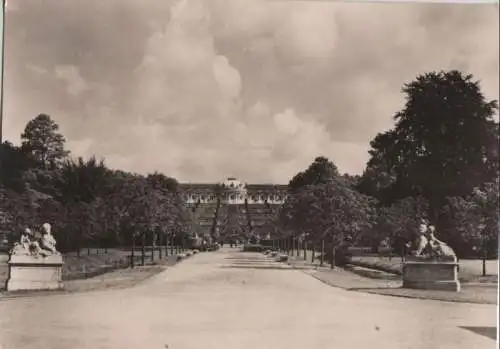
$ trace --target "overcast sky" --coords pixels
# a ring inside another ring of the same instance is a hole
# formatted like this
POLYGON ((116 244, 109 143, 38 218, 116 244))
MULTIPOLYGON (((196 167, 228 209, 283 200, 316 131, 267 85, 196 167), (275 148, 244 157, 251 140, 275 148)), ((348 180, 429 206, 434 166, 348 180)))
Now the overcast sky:
POLYGON ((284 183, 319 155, 327 156, 336 163, 342 172, 361 173, 368 159, 368 143, 378 133, 392 126, 392 115, 403 106, 402 85, 420 73, 433 70, 459 69, 469 72, 482 81, 483 90, 488 98, 499 98, 498 5, 448 5, 438 4, 336 3, 308 1, 220 0, 10 0, 7 16, 4 138, 17 143, 26 122, 41 112, 50 114, 60 126, 74 155, 105 157, 109 166, 142 173, 159 170, 182 181, 217 181, 230 175, 254 183, 265 182, 284 183))

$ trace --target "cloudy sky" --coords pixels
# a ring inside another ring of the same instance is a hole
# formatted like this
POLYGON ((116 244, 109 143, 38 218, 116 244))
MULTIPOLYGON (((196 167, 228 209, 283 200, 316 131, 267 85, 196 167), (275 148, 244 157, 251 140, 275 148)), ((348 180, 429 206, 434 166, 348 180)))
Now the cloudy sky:
POLYGON ((468 71, 481 81, 487 98, 499 98, 498 5, 391 4, 383 3, 330 3, 326 1, 230 0, 9 0, 6 39, 4 138, 17 143, 26 122, 41 112, 50 114, 59 124, 74 155, 105 157, 109 166, 142 173, 159 170, 182 181, 216 181, 228 176, 235 176, 252 183, 265 182, 284 183, 319 155, 327 156, 335 162, 342 172, 361 173, 367 161, 368 142, 379 132, 392 126, 391 116, 404 105, 400 87, 420 73, 431 70, 456 69, 468 71))

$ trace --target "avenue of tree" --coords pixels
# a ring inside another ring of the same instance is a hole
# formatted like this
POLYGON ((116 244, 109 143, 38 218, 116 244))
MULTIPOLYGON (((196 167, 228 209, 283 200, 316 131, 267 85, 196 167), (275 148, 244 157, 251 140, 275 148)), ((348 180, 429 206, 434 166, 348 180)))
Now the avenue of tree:
POLYGON ((176 180, 159 173, 155 173, 145 176, 108 168, 103 161, 98 161, 95 157, 85 160, 81 158, 73 159, 64 147, 65 139, 58 131, 58 126, 48 115, 40 114, 27 124, 21 137, 22 143, 19 148, 8 142, 3 143, 0 150, 0 219, 2 231, 18 236, 25 227, 38 228, 45 220, 53 225, 59 248, 64 251, 78 250, 82 247, 95 246, 107 247, 130 244, 134 235, 148 233, 148 243, 154 242, 165 244, 166 240, 179 244, 196 230, 190 211, 185 209, 176 180))
MULTIPOLYGON (((479 83, 472 76, 456 71, 424 73, 402 87, 406 102, 404 108, 395 113, 393 129, 378 134, 371 142, 370 157, 362 176, 341 175, 333 161, 320 156, 305 170, 295 175, 290 181, 288 198, 273 220, 272 238, 307 241, 311 246, 326 245, 334 253, 340 244, 369 242, 375 247, 384 239, 394 246, 413 238, 421 219, 427 219, 437 227, 438 238, 450 244, 461 257, 480 252, 495 255, 498 244, 498 123, 493 120, 498 109, 497 101, 488 101, 481 92, 479 83)), ((180 187, 175 179, 160 173, 142 175, 111 169, 94 157, 89 159, 73 158, 65 148, 65 139, 54 120, 49 115, 41 114, 26 124, 20 147, 4 141, 0 149, 0 217, 1 231, 16 235, 26 227, 35 227, 46 221, 51 222, 62 250, 71 250, 90 245, 120 246, 130 244, 133 234, 146 231, 154 239, 174 239, 179 243, 197 232, 196 218, 191 210, 185 208, 180 187)))
POLYGON ((487 101, 481 92, 479 83, 472 76, 456 71, 424 73, 402 88, 406 103, 403 109, 394 115, 395 126, 386 132, 380 133, 371 141, 370 158, 363 174, 359 176, 341 175, 333 162, 319 156, 308 168, 294 176, 289 183, 290 194, 277 219, 285 236, 302 236, 315 245, 329 243, 334 248, 344 242, 355 243, 368 240, 375 248, 385 239, 398 253, 405 242, 413 239, 422 218, 436 226, 438 238, 448 243, 460 257, 488 255, 494 257, 498 249, 498 170, 499 152, 498 123, 493 120, 498 108, 497 101, 487 101))

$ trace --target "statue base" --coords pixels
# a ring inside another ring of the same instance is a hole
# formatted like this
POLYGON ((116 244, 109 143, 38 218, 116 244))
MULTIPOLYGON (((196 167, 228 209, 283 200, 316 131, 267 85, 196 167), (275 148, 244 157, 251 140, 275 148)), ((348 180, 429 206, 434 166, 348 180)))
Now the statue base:
POLYGON ((461 288, 458 278, 458 263, 450 261, 421 261, 407 260, 403 266, 403 287, 405 288, 431 290, 437 290, 459 292, 461 288))
POLYGON ((63 260, 61 255, 42 256, 20 255, 11 255, 8 262, 9 268, 9 272, 6 286, 6 290, 10 292, 12 291, 55 290, 60 290, 64 288, 62 281, 62 274, 63 260))

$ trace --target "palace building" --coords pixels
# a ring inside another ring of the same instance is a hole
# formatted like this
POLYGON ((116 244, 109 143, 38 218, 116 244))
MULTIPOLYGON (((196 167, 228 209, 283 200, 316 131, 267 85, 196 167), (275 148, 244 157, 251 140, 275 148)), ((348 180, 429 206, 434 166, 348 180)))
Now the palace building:
POLYGON ((184 183, 180 185, 183 190, 185 203, 193 212, 202 233, 213 235, 222 235, 230 237, 237 237, 251 233, 263 237, 271 233, 273 227, 272 222, 279 208, 284 202, 287 196, 287 185, 261 184, 248 184, 231 177, 219 183, 205 184, 184 183))

